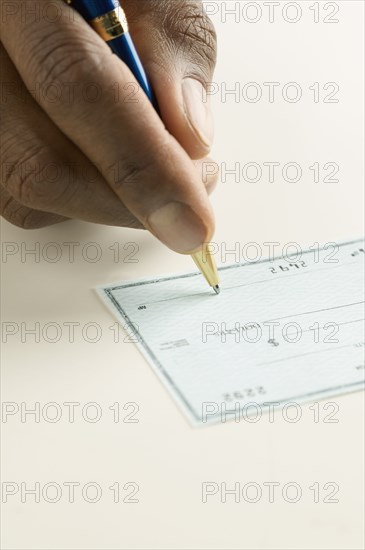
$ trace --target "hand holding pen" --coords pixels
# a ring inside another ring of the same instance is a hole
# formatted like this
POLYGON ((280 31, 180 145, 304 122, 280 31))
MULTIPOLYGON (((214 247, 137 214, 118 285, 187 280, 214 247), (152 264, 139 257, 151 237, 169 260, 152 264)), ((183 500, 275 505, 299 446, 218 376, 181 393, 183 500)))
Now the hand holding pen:
MULTIPOLYGON (((215 222, 207 194, 215 184, 214 175, 203 183, 201 166, 209 151, 213 135, 212 117, 203 93, 204 83, 211 80, 215 62, 215 34, 198 0, 124 0, 123 5, 131 33, 144 67, 150 79, 159 108, 160 118, 145 94, 131 86, 135 79, 131 71, 111 50, 79 14, 64 3, 45 0, 20 0, 10 3, 3 2, 1 22, 1 56, 2 80, 9 92, 3 98, 1 138, 4 142, 2 164, 14 167, 3 175, 1 191, 2 216, 21 227, 40 227, 68 218, 72 218, 118 226, 145 227, 170 248, 180 253, 193 253, 212 237, 215 222), (49 166, 57 167, 51 180, 46 170, 49 166)), ((97 5, 105 0, 90 0, 97 5)))

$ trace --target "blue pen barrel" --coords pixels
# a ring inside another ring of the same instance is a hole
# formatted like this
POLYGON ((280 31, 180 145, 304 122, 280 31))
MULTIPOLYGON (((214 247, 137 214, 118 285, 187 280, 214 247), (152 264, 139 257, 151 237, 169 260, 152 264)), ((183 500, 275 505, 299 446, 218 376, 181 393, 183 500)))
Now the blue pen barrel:
POLYGON ((72 0, 72 7, 78 11, 82 16, 82 17, 88 21, 90 21, 105 14, 106 13, 118 9, 120 5, 118 0, 72 0))
MULTIPOLYGON (((139 57, 130 34, 126 31, 112 39, 108 39, 107 43, 111 49, 129 68, 133 74, 141 88, 158 112, 158 106, 152 88, 139 57)), ((120 9, 120 5, 118 0, 72 0, 72 5, 80 14, 84 19, 91 23, 96 19, 101 17, 106 14, 120 9)))
POLYGON ((157 105, 152 88, 143 67, 138 54, 136 50, 130 34, 127 32, 108 43, 113 52, 124 61, 131 71, 139 84, 156 109, 157 109, 157 105))

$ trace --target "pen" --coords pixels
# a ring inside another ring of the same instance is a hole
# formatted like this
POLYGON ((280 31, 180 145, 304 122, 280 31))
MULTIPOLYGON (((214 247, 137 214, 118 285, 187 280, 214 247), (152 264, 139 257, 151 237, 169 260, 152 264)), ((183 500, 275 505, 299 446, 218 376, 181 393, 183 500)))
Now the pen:
MULTIPOLYGON (((99 35, 102 39, 106 41, 111 49, 130 69, 139 84, 157 111, 158 107, 156 99, 129 32, 127 20, 118 0, 63 0, 69 5, 73 7, 89 24, 99 35)), ((218 295, 220 291, 219 282, 219 277, 214 258, 211 254, 209 248, 209 244, 204 244, 202 248, 199 252, 192 255, 193 260, 209 284, 218 295)))

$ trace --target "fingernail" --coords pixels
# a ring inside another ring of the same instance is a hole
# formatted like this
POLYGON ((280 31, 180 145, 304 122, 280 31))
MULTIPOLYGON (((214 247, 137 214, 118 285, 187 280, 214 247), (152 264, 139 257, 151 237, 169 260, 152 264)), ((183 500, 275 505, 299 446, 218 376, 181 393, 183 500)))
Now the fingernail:
POLYGON ((206 92, 202 84, 197 80, 193 78, 184 78, 182 85, 182 89, 184 102, 185 112, 190 124, 204 145, 209 147, 212 145, 214 134, 214 125, 213 118, 206 92))
POLYGON ((148 217, 148 222, 149 228, 154 235, 168 247, 180 253, 188 253, 196 250, 204 243, 207 236, 207 229, 199 217, 188 206, 178 202, 171 202, 166 205, 158 209, 148 217))

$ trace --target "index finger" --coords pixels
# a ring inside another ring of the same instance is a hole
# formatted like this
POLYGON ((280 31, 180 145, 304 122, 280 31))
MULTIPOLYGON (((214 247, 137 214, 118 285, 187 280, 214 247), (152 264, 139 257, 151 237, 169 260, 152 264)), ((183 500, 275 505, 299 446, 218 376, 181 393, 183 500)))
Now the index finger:
POLYGON ((38 102, 55 123, 89 158, 98 168, 110 186, 128 209, 153 233, 168 246, 177 252, 191 253, 211 238, 214 226, 213 216, 206 191, 189 157, 177 142, 167 131, 147 98, 141 90, 127 66, 112 53, 109 48, 79 15, 61 1, 37 0, 18 0, 11 15, 1 21, 1 39, 28 88, 33 91, 38 102))

